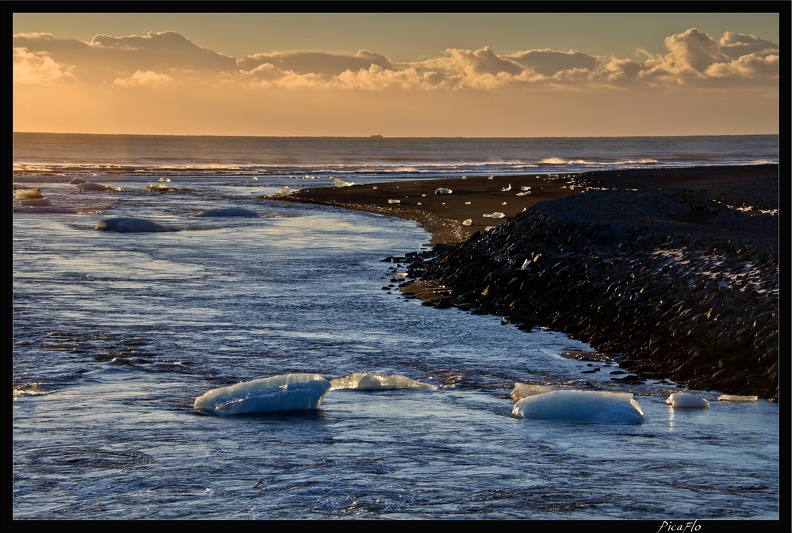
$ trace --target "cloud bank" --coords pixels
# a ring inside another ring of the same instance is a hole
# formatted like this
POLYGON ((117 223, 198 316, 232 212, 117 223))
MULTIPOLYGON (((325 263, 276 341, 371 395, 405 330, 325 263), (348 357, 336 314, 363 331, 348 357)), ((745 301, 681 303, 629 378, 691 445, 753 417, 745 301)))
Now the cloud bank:
POLYGON ((777 87, 779 72, 779 48, 777 44, 750 35, 728 32, 717 39, 693 28, 665 39, 666 53, 656 55, 643 53, 644 60, 613 57, 597 57, 580 51, 540 49, 501 54, 487 47, 476 50, 448 49, 436 57, 414 62, 395 63, 385 55, 362 49, 353 55, 333 54, 320 51, 285 51, 255 54, 244 58, 234 58, 203 48, 176 32, 149 33, 144 36, 123 36, 97 35, 89 42, 57 38, 49 34, 20 34, 14 36, 13 77, 16 85, 59 84, 100 85, 120 89, 174 86, 228 87, 374 91, 394 90, 409 91, 498 91, 528 89, 609 89, 694 87, 705 89, 726 89, 736 87, 777 87))

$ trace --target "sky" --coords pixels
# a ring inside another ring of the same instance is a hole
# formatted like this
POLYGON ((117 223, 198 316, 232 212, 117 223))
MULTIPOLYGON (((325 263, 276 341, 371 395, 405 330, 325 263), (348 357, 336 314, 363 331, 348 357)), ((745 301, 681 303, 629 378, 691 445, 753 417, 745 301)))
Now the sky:
POLYGON ((236 13, 13 13, 13 131, 197 135, 316 136, 504 137, 753 134, 779 133, 779 13, 236 13))

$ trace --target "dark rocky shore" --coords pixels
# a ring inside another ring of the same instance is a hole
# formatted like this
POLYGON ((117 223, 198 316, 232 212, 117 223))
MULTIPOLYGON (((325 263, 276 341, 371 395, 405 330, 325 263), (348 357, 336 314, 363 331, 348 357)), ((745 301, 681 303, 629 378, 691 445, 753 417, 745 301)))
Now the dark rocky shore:
POLYGON ((499 315, 519 328, 549 327, 589 344, 603 356, 614 358, 630 375, 623 379, 669 379, 687 388, 761 397, 778 402, 779 332, 779 169, 777 164, 637 169, 577 174, 463 178, 302 189, 288 196, 270 195, 264 199, 325 204, 415 220, 432 233, 432 250, 410 254, 400 261, 408 265, 408 278, 400 290, 439 308, 455 306, 472 312, 499 315), (453 194, 437 194, 438 187, 453 189, 453 194), (525 187, 531 190, 531 195, 514 195, 525 187), (502 218, 486 218, 495 211, 502 212, 502 218))
POLYGON ((779 316, 779 266, 778 165, 753 165, 749 167, 713 167, 588 173, 575 176, 570 182, 585 191, 569 197, 539 203, 484 233, 479 232, 459 244, 438 244, 429 252, 410 254, 408 272, 412 280, 402 285, 403 292, 421 297, 427 305, 458 308, 500 316, 524 330, 543 326, 565 333, 615 357, 635 378, 667 378, 686 388, 760 397, 778 402, 779 316))

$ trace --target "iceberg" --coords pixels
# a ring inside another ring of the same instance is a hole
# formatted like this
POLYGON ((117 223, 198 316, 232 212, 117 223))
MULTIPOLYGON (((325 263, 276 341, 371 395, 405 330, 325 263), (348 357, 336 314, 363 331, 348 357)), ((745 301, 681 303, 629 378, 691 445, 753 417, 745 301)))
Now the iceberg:
POLYGON ((422 383, 402 375, 385 375, 374 373, 358 372, 345 377, 331 379, 331 390, 346 389, 363 389, 367 390, 382 389, 438 389, 433 385, 422 383))
POLYGON ((758 396, 750 395, 730 395, 724 394, 717 397, 717 401, 736 402, 754 402, 758 401, 758 396))
POLYGON ((343 187, 347 187, 355 184, 352 182, 348 182, 342 179, 333 176, 333 180, 335 187, 339 188, 343 187))
POLYGON ((94 229, 97 231, 109 231, 125 233, 140 232, 155 232, 176 231, 160 224, 154 221, 146 219, 130 217, 119 217, 99 220, 94 229))
POLYGON ((514 416, 527 419, 546 419, 615 424, 639 424, 643 422, 643 412, 631 393, 623 393, 592 391, 568 390, 557 390, 529 396, 515 403, 512 410, 514 416))
POLYGON ((76 184, 76 190, 81 192, 88 191, 121 191, 121 188, 116 186, 108 186, 103 184, 87 181, 76 184))
POLYGON ((666 399, 666 403, 674 407, 709 407, 709 401, 689 393, 673 393, 666 399))
POLYGON ((221 416, 266 412, 301 410, 318 410, 331 385, 330 381, 317 374, 293 373, 244 382, 230 386, 213 389, 195 399, 194 408, 221 416))

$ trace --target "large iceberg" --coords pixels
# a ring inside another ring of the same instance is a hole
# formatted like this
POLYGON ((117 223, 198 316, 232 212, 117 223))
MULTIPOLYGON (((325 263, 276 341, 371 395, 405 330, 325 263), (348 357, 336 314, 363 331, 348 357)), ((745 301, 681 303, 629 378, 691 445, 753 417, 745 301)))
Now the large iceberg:
POLYGON ((195 399, 194 408, 222 416, 263 412, 302 410, 315 410, 319 408, 331 385, 330 381, 317 374, 297 373, 276 376, 240 383, 230 386, 213 389, 195 399))
POLYGON ((639 424, 643 422, 643 412, 631 393, 624 393, 597 391, 563 390, 557 390, 528 396, 515 403, 512 410, 512 414, 517 417, 529 419, 551 419, 614 424, 639 424))
POLYGON ((374 373, 360 372, 344 377, 331 379, 331 389, 335 390, 340 389, 363 389, 367 390, 380 389, 436 389, 436 386, 419 382, 406 376, 394 374, 390 375, 385 375, 374 373))

